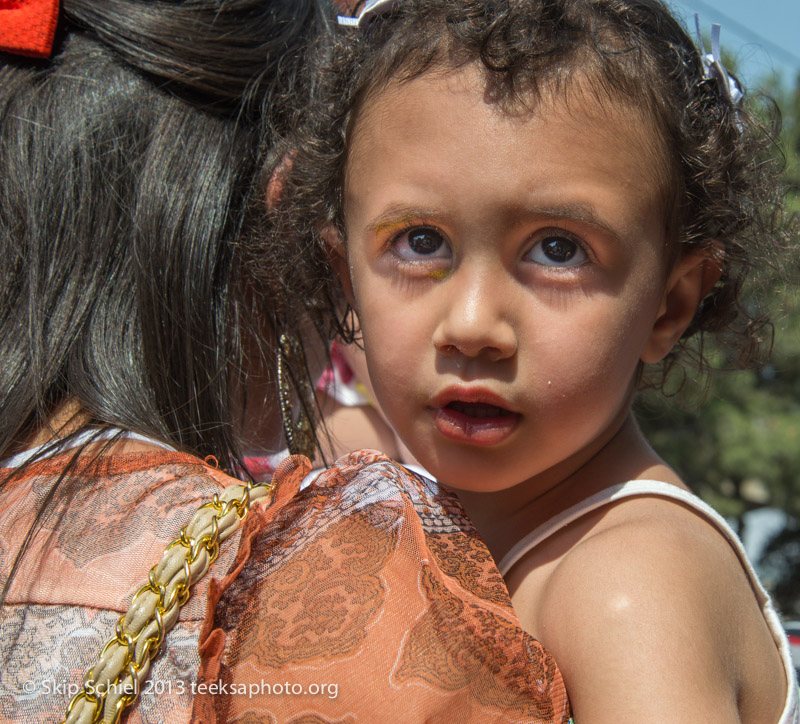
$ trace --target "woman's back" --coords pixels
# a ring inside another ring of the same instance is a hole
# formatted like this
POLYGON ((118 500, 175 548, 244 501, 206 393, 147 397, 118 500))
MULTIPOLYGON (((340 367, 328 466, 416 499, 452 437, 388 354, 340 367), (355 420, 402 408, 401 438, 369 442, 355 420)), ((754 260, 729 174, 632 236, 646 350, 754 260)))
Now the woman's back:
MULTIPOLYGON (((275 376, 277 336, 284 331, 303 341, 317 337, 299 330, 336 324, 332 303, 322 293, 309 293, 311 270, 294 257, 300 252, 267 238, 265 197, 271 146, 287 127, 298 67, 308 45, 327 22, 328 6, 316 0, 141 2, 134 0, 62 0, 52 49, 7 43, 11 16, 29 11, 31 24, 50 11, 43 2, 0 6, 0 47, 21 53, 0 55, 0 484, 0 566, 3 690, 3 720, 29 721, 63 714, 70 697, 53 687, 80 683, 149 571, 198 506, 235 481, 201 462, 204 456, 215 454, 224 470, 242 472, 246 420, 265 421, 264 447, 282 448, 275 376)), ((164 681, 191 683, 198 664, 197 642, 205 610, 202 594, 188 604, 170 638, 171 656, 160 659, 164 681)), ((185 700, 144 696, 141 714, 170 720, 172 708, 191 710, 185 700)), ((305 366, 287 358, 290 392, 309 375, 305 366)), ((219 563, 225 570, 235 554, 235 544, 219 563)))

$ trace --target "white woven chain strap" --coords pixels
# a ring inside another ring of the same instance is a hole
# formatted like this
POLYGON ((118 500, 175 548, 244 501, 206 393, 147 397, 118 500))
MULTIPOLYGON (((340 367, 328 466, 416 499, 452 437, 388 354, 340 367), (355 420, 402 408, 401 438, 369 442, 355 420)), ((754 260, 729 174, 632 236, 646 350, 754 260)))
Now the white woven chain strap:
POLYGON ((115 724, 119 721, 124 710, 136 700, 149 672, 151 662, 160 650, 166 634, 176 623, 181 609, 191 595, 191 588, 204 575, 219 553, 219 545, 237 530, 248 513, 252 503, 266 499, 272 492, 272 485, 245 486, 235 485, 225 489, 199 508, 176 540, 167 547, 160 562, 150 570, 147 583, 136 592, 126 613, 117 621, 116 634, 106 642, 94 667, 86 673, 83 690, 78 692, 69 704, 63 724, 115 724))

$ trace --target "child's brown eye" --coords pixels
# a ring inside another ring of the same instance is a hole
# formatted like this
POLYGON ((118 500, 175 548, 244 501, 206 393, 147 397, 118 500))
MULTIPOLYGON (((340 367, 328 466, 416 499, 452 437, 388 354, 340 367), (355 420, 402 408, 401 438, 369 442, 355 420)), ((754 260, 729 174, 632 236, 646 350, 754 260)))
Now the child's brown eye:
POLYGON ((568 240, 556 237, 542 242, 542 252, 552 261, 558 263, 565 263, 571 260, 579 250, 575 243, 568 240))
POLYGON ((445 242, 441 235, 436 231, 432 229, 416 229, 408 233, 408 246, 415 253, 423 255, 429 255, 433 254, 439 250, 445 242))
POLYGON ((433 260, 448 259, 451 255, 447 240, 441 232, 432 227, 417 227, 403 232, 396 237, 392 244, 393 252, 407 262, 429 262, 433 260))
POLYGON ((526 255, 529 260, 542 265, 557 267, 573 267, 581 265, 588 260, 588 256, 580 243, 564 232, 557 233, 550 233, 534 245, 526 255))

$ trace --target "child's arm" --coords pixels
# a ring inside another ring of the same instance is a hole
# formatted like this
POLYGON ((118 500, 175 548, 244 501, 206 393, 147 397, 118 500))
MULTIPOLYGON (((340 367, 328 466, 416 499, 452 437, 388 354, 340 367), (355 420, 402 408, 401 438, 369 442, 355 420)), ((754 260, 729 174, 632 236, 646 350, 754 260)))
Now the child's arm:
POLYGON ((559 662, 578 724, 687 723, 778 722, 785 698, 786 684, 777 651, 743 570, 732 548, 713 528, 679 505, 649 498, 628 502, 585 518, 548 541, 547 551, 534 551, 528 559, 513 574, 520 583, 513 598, 524 627, 541 640, 559 662), (756 692, 772 692, 768 698, 757 697, 756 692))

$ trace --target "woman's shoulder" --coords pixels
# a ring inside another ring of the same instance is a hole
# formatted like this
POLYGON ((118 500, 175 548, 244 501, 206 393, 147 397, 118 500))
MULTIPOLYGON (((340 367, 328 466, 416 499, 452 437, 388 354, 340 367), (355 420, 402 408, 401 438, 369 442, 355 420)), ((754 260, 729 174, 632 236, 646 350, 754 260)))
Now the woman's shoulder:
POLYGON ((417 470, 400 463, 375 450, 364 449, 342 456, 330 467, 319 474, 313 482, 317 494, 337 496, 339 504, 349 500, 349 505, 364 507, 374 503, 392 501, 408 501, 423 515, 427 510, 441 508, 450 516, 455 518, 454 526, 474 529, 454 494, 417 470))
POLYGON ((204 461, 192 455, 135 443, 136 447, 119 450, 97 456, 85 455, 75 459, 70 451, 32 462, 4 483, 0 506, 10 513, 33 516, 38 507, 35 503, 46 497, 63 510, 59 517, 59 524, 80 527, 84 523, 102 527, 100 532, 123 534, 122 528, 138 525, 152 529, 160 519, 160 529, 165 529, 164 519, 182 516, 178 512, 200 503, 225 487, 239 482, 216 468, 216 461, 204 461))
MULTIPOLYGON (((375 450, 361 450, 343 456, 309 482, 307 461, 301 458, 289 458, 277 468, 273 480, 275 490, 273 503, 256 511, 251 524, 260 545, 269 547, 273 560, 292 557, 304 550, 309 540, 321 541, 327 537, 340 535, 359 541, 363 533, 363 544, 376 547, 379 541, 393 550, 399 547, 414 547, 434 557, 441 557, 455 541, 485 565, 492 561, 487 549, 454 494, 441 487, 434 481, 409 469, 375 450)), ((493 563, 485 568, 503 588, 502 580, 493 563)), ((269 574, 269 567, 259 567, 254 573, 269 574)))
MULTIPOLYGON (((121 611, 134 591, 146 581, 149 568, 159 561, 166 546, 176 539, 197 508, 228 485, 238 482, 192 455, 154 448, 74 459, 69 452, 31 463, 4 485, 0 503, 0 538, 8 555, 20 549, 25 532, 38 527, 38 533, 29 542, 20 567, 13 580, 7 599, 52 605, 64 602, 121 611), (42 501, 52 497, 54 511, 36 520, 42 501)), ((13 562, 5 553, 0 556, 0 570, 7 572, 13 562)))
MULTIPOLYGON (((320 696, 308 701, 309 710, 325 720, 356 712, 368 719, 396 720, 398 711, 406 712, 408 721, 427 721, 437 713, 455 707, 466 721, 566 723, 569 709, 561 675, 550 655, 520 628, 501 577, 487 549, 453 495, 375 451, 362 451, 343 457, 300 491, 298 481, 307 471, 290 458, 275 473, 275 498, 270 505, 257 508, 243 531, 241 548, 249 556, 209 593, 214 612, 201 635, 202 673, 248 690, 255 683, 277 681, 297 692, 319 689, 321 672, 336 686, 336 701, 320 696), (367 680, 371 690, 383 692, 379 698, 363 696, 367 680)), ((258 696, 234 701, 231 717, 248 709, 266 719, 291 718, 295 697, 273 697, 261 687, 258 696)))

